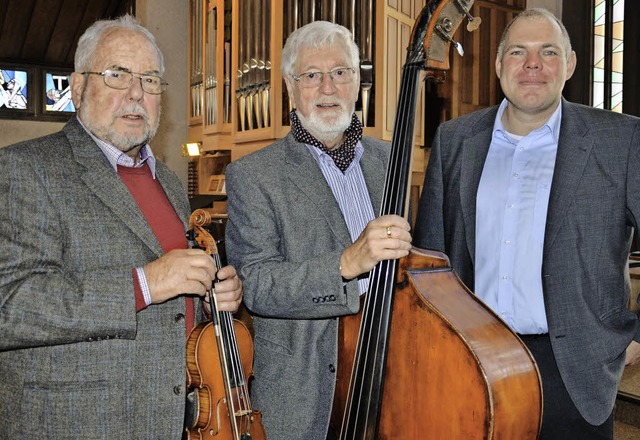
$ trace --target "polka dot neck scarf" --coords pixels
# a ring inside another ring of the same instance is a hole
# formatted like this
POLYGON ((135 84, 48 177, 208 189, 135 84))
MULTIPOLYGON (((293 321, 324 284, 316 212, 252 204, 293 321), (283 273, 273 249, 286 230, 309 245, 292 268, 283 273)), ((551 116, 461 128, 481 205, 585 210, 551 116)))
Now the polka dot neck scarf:
POLYGON ((345 132, 345 139, 342 145, 337 148, 330 150, 321 142, 311 135, 301 124, 295 110, 290 113, 291 129, 292 133, 297 141, 314 146, 329 155, 333 160, 336 166, 344 173, 355 157, 355 146, 362 137, 363 128, 362 124, 356 114, 353 114, 351 123, 345 132))

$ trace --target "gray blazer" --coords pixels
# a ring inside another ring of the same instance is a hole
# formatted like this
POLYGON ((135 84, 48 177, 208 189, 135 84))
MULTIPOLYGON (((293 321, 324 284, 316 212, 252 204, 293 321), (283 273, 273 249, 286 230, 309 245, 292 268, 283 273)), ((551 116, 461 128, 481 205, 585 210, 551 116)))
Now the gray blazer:
MULTIPOLYGON (((546 312, 553 350, 563 380, 580 413, 590 424, 601 424, 611 414, 624 363, 625 349, 632 339, 640 342, 640 320, 628 307, 630 288, 627 265, 632 229, 637 227, 640 216, 640 119, 570 103, 563 99, 561 130, 549 204, 544 243, 542 277, 546 312)), ((482 170, 490 144, 497 107, 492 107, 442 124, 438 130, 429 163, 413 237, 415 246, 440 250, 448 254, 452 265, 466 285, 473 289, 474 277, 476 195, 482 170)))
MULTIPOLYGON (((229 218, 226 230, 226 248, 229 261, 238 268, 244 284, 244 302, 254 315, 255 345, 254 368, 255 378, 252 388, 252 405, 263 412, 263 422, 269 439, 325 440, 331 411, 336 376, 338 316, 356 313, 359 308, 359 292, 355 281, 344 283, 339 274, 340 254, 351 242, 347 227, 338 205, 316 162, 304 144, 298 142, 290 135, 272 145, 229 164, 226 173, 229 218)), ((364 152, 361 163, 375 213, 379 212, 389 151, 389 144, 369 138, 363 138, 364 152)))
MULTIPOLYGON (((0 439, 177 439, 181 437, 185 403, 185 348, 184 297, 149 307, 136 314, 132 268, 146 264, 162 255, 162 249, 127 189, 92 139, 73 117, 62 132, 0 150, 0 335, 0 439)), ((181 218, 187 221, 189 209, 186 193, 176 176, 159 162, 156 175, 181 218)))

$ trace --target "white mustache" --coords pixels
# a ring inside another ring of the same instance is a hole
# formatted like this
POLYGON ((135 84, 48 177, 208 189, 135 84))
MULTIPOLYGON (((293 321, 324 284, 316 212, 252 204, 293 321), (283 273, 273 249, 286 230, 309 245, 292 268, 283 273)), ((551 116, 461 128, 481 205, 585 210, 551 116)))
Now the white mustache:
POLYGON ((317 101, 313 102, 313 106, 328 105, 335 105, 340 107, 343 108, 345 107, 344 102, 341 100, 330 100, 322 99, 317 101))
POLYGON ((115 113, 114 116, 116 118, 124 116, 133 114, 139 116, 141 116, 145 121, 148 120, 148 114, 145 109, 141 106, 137 104, 129 108, 120 110, 115 113))

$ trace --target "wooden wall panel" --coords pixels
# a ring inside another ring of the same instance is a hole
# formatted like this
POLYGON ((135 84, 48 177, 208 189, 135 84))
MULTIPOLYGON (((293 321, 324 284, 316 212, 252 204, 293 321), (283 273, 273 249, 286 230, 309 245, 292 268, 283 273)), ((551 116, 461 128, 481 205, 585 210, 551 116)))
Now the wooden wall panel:
MULTIPOLYGON (((387 59, 391 60, 396 58, 398 54, 399 40, 399 29, 400 25, 398 19, 393 16, 387 16, 387 30, 386 47, 387 59)), ((399 79, 398 71, 394 69, 388 69, 387 74, 384 94, 385 98, 385 109, 396 109, 398 95, 397 90, 399 79)), ((386 111, 383 113, 385 116, 383 132, 391 132, 394 125, 395 112, 386 111)))
MULTIPOLYGON (((399 86, 402 70, 406 57, 406 50, 409 44, 411 34, 416 17, 421 11, 425 4, 425 0, 401 0, 400 4, 392 0, 388 0, 384 12, 386 20, 386 37, 384 43, 384 53, 386 76, 383 93, 384 103, 382 109, 383 115, 381 138, 387 140, 391 140, 394 126, 399 86)), ((420 145, 424 145, 423 130, 423 120, 424 98, 420 95, 415 116, 416 124, 416 142, 420 145)))
POLYGON ((498 104, 503 97, 495 71, 495 59, 500 38, 506 24, 522 9, 516 9, 509 5, 522 4, 520 0, 507 0, 503 2, 487 1, 476 1, 472 9, 472 15, 482 19, 482 23, 476 31, 469 33, 464 25, 459 28, 453 39, 461 42, 465 51, 464 57, 460 57, 453 51, 451 55, 452 65, 450 78, 442 88, 441 96, 445 99, 444 120, 451 119, 482 108, 498 104))

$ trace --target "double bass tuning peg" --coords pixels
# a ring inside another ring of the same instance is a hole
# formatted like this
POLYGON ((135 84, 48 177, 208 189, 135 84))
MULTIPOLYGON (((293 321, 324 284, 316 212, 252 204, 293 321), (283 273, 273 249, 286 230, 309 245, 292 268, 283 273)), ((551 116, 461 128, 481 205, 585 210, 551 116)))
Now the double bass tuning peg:
POLYGON ((478 29, 482 21, 481 17, 473 17, 470 12, 469 8, 466 6, 466 2, 462 0, 456 0, 456 4, 459 8, 464 14, 468 20, 467 27, 466 25, 467 31, 472 32, 478 29))
POLYGON ((466 28, 467 28, 467 31, 472 32, 476 30, 480 25, 482 21, 483 20, 479 17, 474 17, 469 14, 468 15, 468 20, 466 28))
POLYGON ((454 26, 452 21, 445 17, 441 23, 435 25, 435 29, 443 38, 451 43, 456 49, 459 55, 462 56, 464 55, 464 50, 461 44, 453 39, 449 33, 451 32, 454 26))

